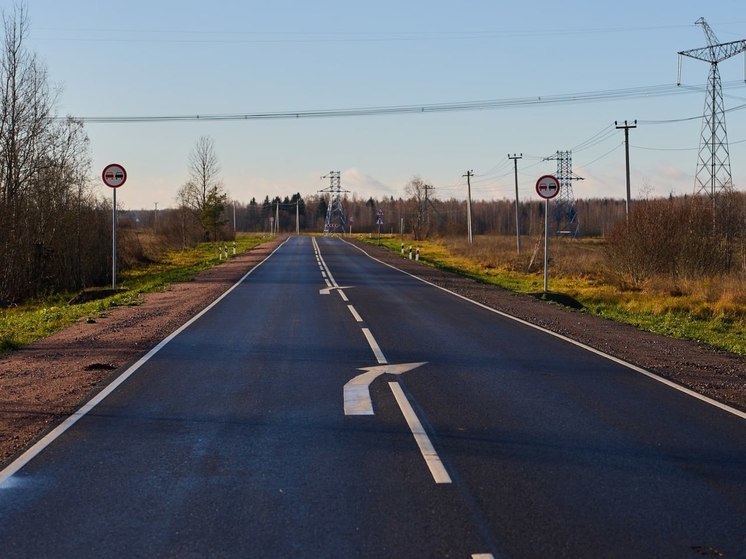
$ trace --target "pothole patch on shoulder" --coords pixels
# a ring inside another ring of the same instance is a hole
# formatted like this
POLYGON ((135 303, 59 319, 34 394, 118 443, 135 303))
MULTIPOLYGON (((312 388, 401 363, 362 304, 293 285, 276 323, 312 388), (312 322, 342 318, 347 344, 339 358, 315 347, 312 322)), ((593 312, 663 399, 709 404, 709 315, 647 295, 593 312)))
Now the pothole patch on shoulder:
POLYGON ((92 363, 85 366, 84 370, 88 371, 109 370, 113 370, 117 368, 114 364, 99 363, 92 363))

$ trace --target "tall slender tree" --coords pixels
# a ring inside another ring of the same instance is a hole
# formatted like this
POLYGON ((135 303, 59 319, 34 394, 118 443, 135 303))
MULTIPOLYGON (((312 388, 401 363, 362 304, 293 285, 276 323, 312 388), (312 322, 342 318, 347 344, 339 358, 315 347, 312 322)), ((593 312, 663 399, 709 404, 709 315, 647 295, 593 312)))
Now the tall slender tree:
POLYGON ((206 238, 218 239, 219 229, 225 222, 224 214, 227 197, 220 176, 220 167, 215 149, 214 140, 208 136, 201 136, 189 156, 189 177, 186 183, 179 189, 177 197, 181 206, 190 209, 203 227, 206 238))

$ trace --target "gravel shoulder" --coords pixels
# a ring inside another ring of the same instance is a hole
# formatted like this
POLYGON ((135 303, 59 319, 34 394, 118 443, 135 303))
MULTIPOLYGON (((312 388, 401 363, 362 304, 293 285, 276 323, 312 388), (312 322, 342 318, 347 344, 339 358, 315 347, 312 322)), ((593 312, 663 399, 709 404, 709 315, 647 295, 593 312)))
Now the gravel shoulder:
MULTIPOLYGON (((8 463, 85 402, 149 350, 236 283, 245 273, 271 253, 282 241, 277 239, 202 273, 192 282, 174 284, 166 291, 144 295, 140 306, 112 309, 107 317, 92 323, 81 321, 51 336, 0 358, 0 466, 8 463)), ((746 359, 737 355, 718 351, 697 343, 675 340, 526 296, 518 295, 412 261, 378 247, 358 244, 373 256, 428 281, 496 309, 571 338, 615 356, 740 410, 746 411, 746 359)))

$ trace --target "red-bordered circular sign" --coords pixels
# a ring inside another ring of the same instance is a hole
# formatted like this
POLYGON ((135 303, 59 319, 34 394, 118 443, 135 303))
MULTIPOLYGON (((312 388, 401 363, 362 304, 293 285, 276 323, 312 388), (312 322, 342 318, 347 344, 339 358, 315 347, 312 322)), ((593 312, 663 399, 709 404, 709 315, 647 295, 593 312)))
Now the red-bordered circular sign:
POLYGON ((109 164, 104 169, 102 173, 102 179, 105 185, 111 188, 118 188, 124 184, 127 178, 127 173, 123 166, 118 164, 109 164))
POLYGON ((544 175, 537 180, 536 186, 536 190, 539 196, 545 199, 550 199, 556 197, 560 190, 560 184, 557 178, 552 175, 544 175))

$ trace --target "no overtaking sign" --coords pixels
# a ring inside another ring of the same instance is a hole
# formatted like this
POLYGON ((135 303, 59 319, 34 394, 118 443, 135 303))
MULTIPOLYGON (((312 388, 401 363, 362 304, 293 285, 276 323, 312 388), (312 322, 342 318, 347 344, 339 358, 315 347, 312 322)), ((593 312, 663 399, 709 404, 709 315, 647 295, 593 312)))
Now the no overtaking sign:
POLYGON ((123 185, 127 178, 127 173, 123 166, 116 164, 109 164, 104 169, 102 173, 102 179, 106 186, 113 188, 117 188, 123 185))
POLYGON ((547 200, 556 197, 560 190, 560 184, 557 178, 552 175, 544 175, 537 180, 536 186, 536 190, 539 196, 547 200))

